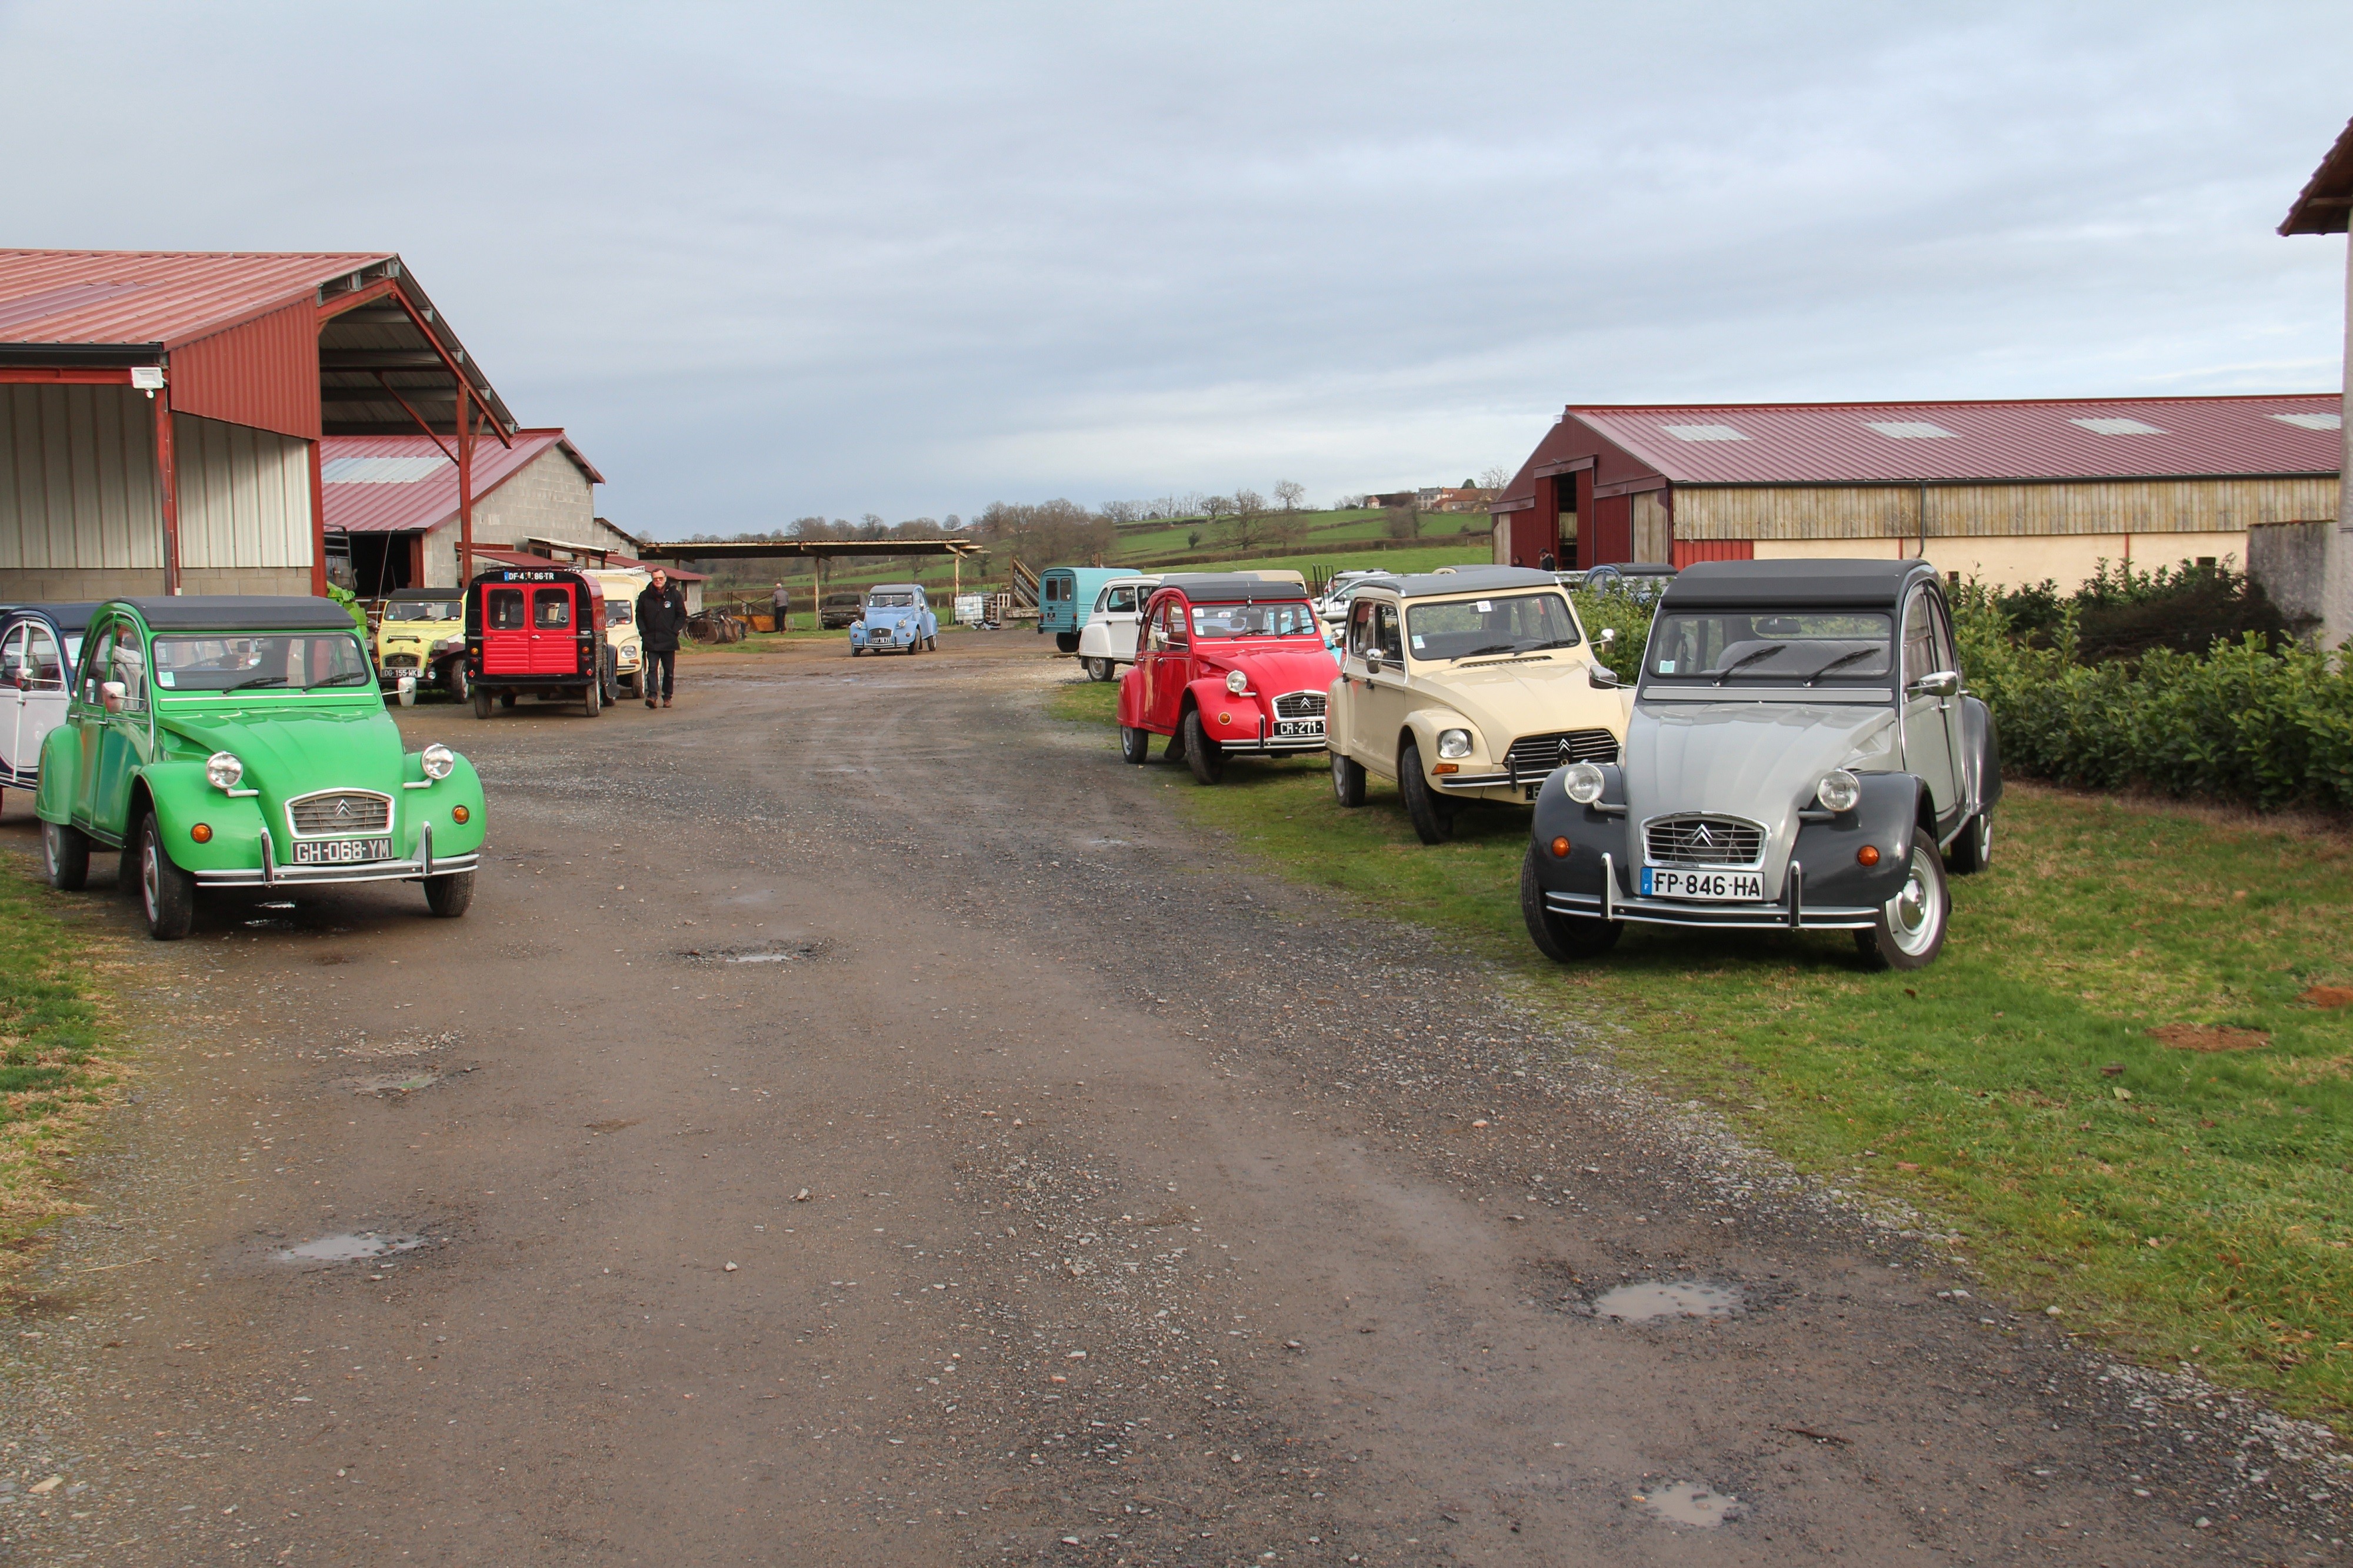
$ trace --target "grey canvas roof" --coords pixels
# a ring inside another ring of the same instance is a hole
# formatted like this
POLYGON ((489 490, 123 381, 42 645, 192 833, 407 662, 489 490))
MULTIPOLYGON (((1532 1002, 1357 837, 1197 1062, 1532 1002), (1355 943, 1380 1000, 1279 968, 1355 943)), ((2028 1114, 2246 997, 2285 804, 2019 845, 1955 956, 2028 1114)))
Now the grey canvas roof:
POLYGON ((1556 574, 1533 568, 1489 565, 1466 567, 1449 574, 1417 574, 1369 580, 1367 586, 1395 589, 1403 598, 1428 597, 1464 593, 1557 588, 1556 574))
POLYGON ((1260 602, 1273 603, 1303 601, 1307 597, 1305 590, 1296 584, 1238 574, 1178 574, 1161 576, 1158 588, 1179 588, 1193 602, 1260 602))
POLYGON ((331 598, 309 596, 216 595, 182 595, 166 597, 118 599, 107 603, 130 605, 154 630, 356 630, 353 615, 331 598))
POLYGON ((1695 605, 1894 607, 1906 585, 1918 576, 1936 577, 1934 566, 1916 558, 1906 560, 1830 559, 1695 563, 1686 567, 1669 584, 1660 602, 1662 609, 1688 608, 1695 605))
POLYGON ((396 589, 388 596, 391 601, 446 601, 463 597, 463 588, 452 586, 444 588, 411 587, 396 589))

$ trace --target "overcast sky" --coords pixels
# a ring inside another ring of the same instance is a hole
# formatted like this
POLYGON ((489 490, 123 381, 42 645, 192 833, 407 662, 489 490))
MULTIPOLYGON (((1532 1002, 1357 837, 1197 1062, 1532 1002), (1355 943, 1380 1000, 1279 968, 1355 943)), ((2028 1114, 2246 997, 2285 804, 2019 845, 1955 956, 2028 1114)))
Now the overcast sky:
POLYGON ((2352 110, 2353 5, 1749 5, 1259 4, 270 6, 0 1, 0 243, 44 247, 396 250, 403 254, 522 420, 565 426, 609 477, 602 510, 654 536, 766 528, 801 514, 969 515, 993 499, 1105 500, 1300 479, 1314 500, 1517 466, 1564 403, 2312 391, 2338 384, 2345 242, 2272 232, 2352 110))

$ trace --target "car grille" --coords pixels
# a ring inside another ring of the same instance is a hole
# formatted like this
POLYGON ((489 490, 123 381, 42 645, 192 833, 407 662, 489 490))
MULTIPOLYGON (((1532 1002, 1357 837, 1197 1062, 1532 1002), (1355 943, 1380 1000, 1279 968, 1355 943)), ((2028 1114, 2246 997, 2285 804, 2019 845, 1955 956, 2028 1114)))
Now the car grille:
POLYGON ((1511 744, 1505 755, 1506 769, 1515 776, 1524 773, 1545 773, 1573 762, 1614 763, 1619 759, 1619 742, 1605 729, 1592 729, 1519 737, 1511 744))
POLYGON ((1746 867, 1761 862, 1765 834, 1758 825, 1733 818, 1708 816, 1682 816, 1654 820, 1646 826, 1648 861, 1655 865, 1746 867))
POLYGON ((385 795, 356 791, 329 791, 300 798, 287 804, 293 832, 300 837, 319 837, 385 832, 391 824, 391 802, 385 795))
POLYGON ((1327 698, 1323 692, 1299 691, 1282 694, 1275 699, 1274 710, 1278 719, 1290 720, 1322 718, 1326 714, 1327 698))
POLYGON ((419 667, 419 656, 414 653, 395 652, 385 654, 382 662, 385 668, 416 668, 419 667))

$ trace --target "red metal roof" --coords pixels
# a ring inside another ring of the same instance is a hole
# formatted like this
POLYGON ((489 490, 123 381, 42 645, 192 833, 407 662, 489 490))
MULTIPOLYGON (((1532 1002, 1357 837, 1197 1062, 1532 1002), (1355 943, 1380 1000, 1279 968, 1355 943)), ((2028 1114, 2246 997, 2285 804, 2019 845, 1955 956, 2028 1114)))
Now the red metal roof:
MULTIPOLYGON (((420 435, 391 437, 325 437, 321 443, 323 525, 327 531, 381 532, 430 529, 455 519, 459 510, 459 471, 434 438, 420 435)), ((561 447, 594 482, 604 483, 603 477, 559 429, 517 431, 511 449, 487 438, 476 441, 472 470, 474 500, 479 509, 488 495, 552 447, 561 447)))
POLYGON ((224 331, 296 302, 312 303, 320 286, 392 258, 392 253, 191 253, 0 249, 0 339, 18 342, 92 344, 161 343, 167 349, 224 331))
MULTIPOLYGON (((2342 458, 2341 396, 2333 393, 2295 395, 1952 402, 1569 407, 1541 449, 1547 460, 1571 455, 1579 424, 1671 483, 1779 484, 2335 474, 2342 458)), ((1524 476, 1510 493, 1524 496, 1531 488, 1524 476)))

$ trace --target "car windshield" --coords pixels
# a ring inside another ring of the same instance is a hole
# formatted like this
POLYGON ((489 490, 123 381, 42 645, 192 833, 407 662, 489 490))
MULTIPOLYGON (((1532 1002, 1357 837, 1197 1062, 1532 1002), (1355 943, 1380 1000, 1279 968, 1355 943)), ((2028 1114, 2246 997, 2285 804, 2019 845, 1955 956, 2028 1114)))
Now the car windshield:
POLYGON ((612 597, 607 600, 607 617, 608 628, 633 625, 633 604, 627 598, 612 597))
POLYGON ((1891 616, 1879 612, 1812 612, 1798 610, 1760 614, 1712 611, 1669 613, 1659 617, 1647 647, 1649 674, 1676 679, 1735 680, 1763 679, 1785 683, 1886 678, 1891 668, 1891 616))
POLYGON ((1192 631, 1197 639, 1211 639, 1301 635, 1321 637, 1309 604, 1302 600, 1257 604, 1213 604, 1192 605, 1192 631))
POLYGON ((1411 605, 1407 612, 1410 650, 1417 659, 1449 660, 1483 655, 1506 655, 1576 647, 1581 640, 1566 596, 1557 593, 1534 593, 1411 605))
POLYGON ((913 595, 904 593, 892 594, 875 594, 867 600, 868 607, 913 607, 914 601, 913 595))
POLYGON ((374 688, 376 679, 356 637, 349 633, 322 632, 206 635, 159 635, 154 641, 154 684, 164 691, 209 693, 300 690, 338 687, 374 688))
POLYGON ((396 601, 386 605, 383 619, 391 622, 431 622, 457 620, 460 616, 460 601, 396 601))

